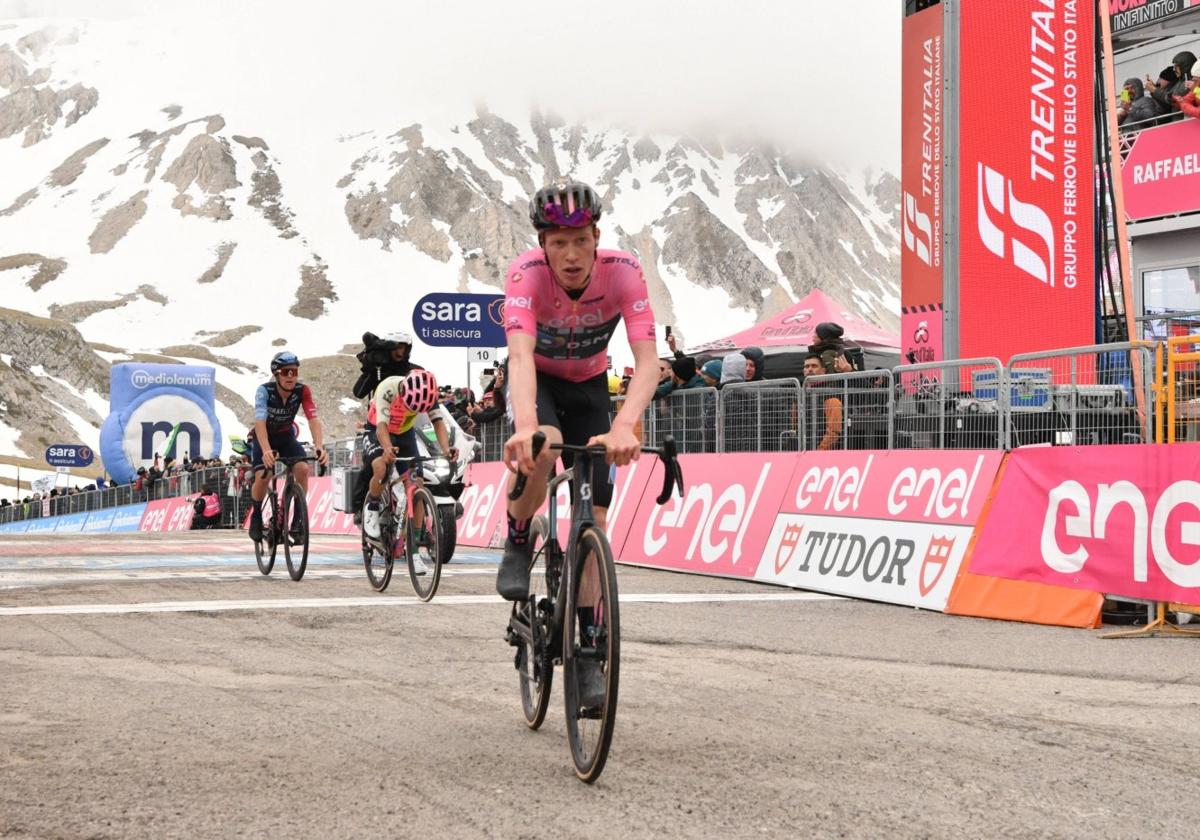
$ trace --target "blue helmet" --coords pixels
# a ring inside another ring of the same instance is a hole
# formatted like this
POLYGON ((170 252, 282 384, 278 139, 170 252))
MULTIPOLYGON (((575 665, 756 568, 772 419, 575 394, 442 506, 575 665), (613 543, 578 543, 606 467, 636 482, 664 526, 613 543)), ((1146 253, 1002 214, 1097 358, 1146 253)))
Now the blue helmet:
POLYGON ((277 353, 273 356, 270 365, 271 372, 275 373, 282 368, 287 367, 299 367, 300 363, 299 359, 293 352, 284 350, 277 353))

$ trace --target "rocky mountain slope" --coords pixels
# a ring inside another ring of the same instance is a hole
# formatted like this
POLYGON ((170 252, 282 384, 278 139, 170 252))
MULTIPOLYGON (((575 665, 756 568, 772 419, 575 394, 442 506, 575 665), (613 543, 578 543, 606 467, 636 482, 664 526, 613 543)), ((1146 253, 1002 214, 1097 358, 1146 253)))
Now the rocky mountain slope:
MULTIPOLYGON (((364 331, 409 326, 413 305, 427 291, 497 292, 510 257, 535 243, 525 215, 528 195, 546 181, 569 175, 595 184, 610 209, 602 223, 602 243, 634 251, 643 261, 657 315, 689 344, 717 338, 774 313, 817 287, 888 329, 898 327, 898 181, 888 172, 839 172, 791 152, 743 140, 647 135, 612 125, 570 123, 544 111, 499 114, 477 104, 450 120, 389 102, 362 116, 361 126, 325 125, 315 102, 302 130, 228 91, 192 106, 199 83, 186 67, 178 67, 179 98, 164 97, 175 77, 158 71, 148 78, 136 35, 94 22, 71 24, 20 21, 0 24, 0 290, 13 311, 0 326, 0 395, 11 407, 0 419, 0 455, 40 457, 43 438, 68 436, 93 444, 105 407, 108 363, 125 359, 162 357, 217 366, 222 425, 238 434, 267 358, 285 344, 312 361, 304 375, 317 386, 326 423, 335 435, 349 430, 353 406, 342 404, 354 376, 353 359, 341 352, 364 331)), ((421 347, 417 356, 450 382, 464 381, 463 351, 421 347)))

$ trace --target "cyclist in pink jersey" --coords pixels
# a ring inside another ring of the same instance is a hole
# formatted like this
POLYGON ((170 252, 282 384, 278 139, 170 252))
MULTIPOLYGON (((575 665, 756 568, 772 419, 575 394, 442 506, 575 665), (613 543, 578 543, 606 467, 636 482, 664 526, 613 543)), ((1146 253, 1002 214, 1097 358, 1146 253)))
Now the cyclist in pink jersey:
POLYGON ((601 201, 590 187, 581 183, 558 183, 536 192, 529 209, 540 247, 518 256, 508 269, 504 315, 508 350, 507 407, 515 432, 505 444, 505 461, 530 477, 522 497, 508 503, 508 538, 497 578, 497 592, 509 601, 527 598, 531 550, 529 532, 531 519, 544 500, 550 469, 558 456, 549 443, 604 444, 608 463, 598 463, 593 479, 593 501, 598 525, 604 527, 612 490, 610 464, 621 466, 640 456, 640 443, 632 429, 653 397, 658 378, 655 326, 646 283, 638 260, 626 252, 598 249, 601 201), (622 408, 610 425, 606 349, 617 324, 623 318, 636 365, 622 408), (549 442, 535 461, 532 450, 532 436, 541 430, 549 442))

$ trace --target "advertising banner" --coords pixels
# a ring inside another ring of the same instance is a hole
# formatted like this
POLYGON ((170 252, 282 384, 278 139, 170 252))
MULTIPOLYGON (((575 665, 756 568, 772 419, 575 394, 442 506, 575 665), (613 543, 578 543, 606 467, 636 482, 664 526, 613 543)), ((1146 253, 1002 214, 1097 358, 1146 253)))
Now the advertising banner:
POLYGON ((1189 119, 1159 127, 1145 129, 1138 133, 1128 154, 1122 164, 1122 177, 1127 218, 1133 221, 1200 210, 1200 120, 1189 119))
POLYGON ((423 343, 434 346, 468 347, 503 347, 506 343, 503 316, 504 295, 433 293, 420 298, 413 311, 414 333, 423 343))
POLYGON ((753 578, 798 460, 795 454, 749 454, 729 455, 684 455, 679 458, 686 486, 682 499, 677 495, 660 507, 655 500, 661 486, 662 467, 655 461, 635 513, 625 521, 629 530, 619 553, 623 563, 738 578, 753 578))
POLYGON ((359 534, 359 528, 354 524, 352 514, 340 512, 333 507, 334 496, 333 477, 329 476, 318 477, 310 476, 308 480, 308 490, 306 498, 308 508, 310 533, 354 535, 359 534))
POLYGON ((912 353, 917 363, 943 359, 943 250, 943 84, 944 80, 943 57, 944 36, 942 4, 938 4, 904 17, 902 25, 901 105, 901 186, 902 190, 901 285, 901 353, 912 353))
POLYGON ((118 507, 113 509, 113 517, 109 527, 110 533, 136 532, 140 530, 141 523, 148 503, 135 503, 118 507))
POLYGON ((27 519, 3 524, 0 524, 0 533, 12 534, 25 533, 28 529, 30 523, 27 519))
MULTIPOLYGON (((509 473, 504 464, 499 462, 469 464, 465 491, 460 499, 465 512, 458 522, 458 539, 460 544, 477 547, 502 547, 507 534, 507 484, 509 473)), ((653 484, 655 495, 661 487, 662 475, 661 468, 654 470, 657 459, 648 456, 616 471, 612 501, 609 508, 606 529, 614 555, 620 555, 629 531, 629 526, 649 481, 653 484)), ((557 489, 558 532, 565 538, 570 525, 570 499, 568 486, 564 484, 557 489)), ((544 515, 548 508, 548 500, 539 511, 544 515)))
POLYGON ((89 466, 94 460, 93 450, 88 446, 80 444, 54 444, 46 448, 44 458, 49 465, 57 467, 72 467, 81 468, 89 466))
POLYGON ((1093 243, 1093 41, 1094 5, 1077 0, 1007 0, 1000 15, 990 0, 965 0, 960 5, 959 142, 959 254, 957 331, 960 357, 1009 357, 1017 353, 1095 343, 1095 289, 1093 243))
POLYGON ((785 494, 754 578, 766 582, 942 611, 1003 457, 1002 451, 957 451, 904 451, 812 452, 799 455, 797 470, 785 494))
POLYGON ((117 509, 114 507, 90 512, 82 528, 82 532, 87 533, 106 533, 110 532, 114 517, 117 509))
POLYGON ((54 518, 45 513, 42 517, 30 520, 25 533, 30 534, 39 534, 52 533, 58 528, 54 518))
POLYGON ((992 508, 980 533, 970 564, 974 573, 1153 600, 1200 603, 1200 471, 1200 446, 1193 444, 1031 448, 1012 452, 992 508))
POLYGON ((152 501, 147 504, 139 527, 140 531, 169 532, 190 530, 193 514, 192 504, 196 496, 178 497, 152 501))
POLYGON ((1140 27, 1163 22, 1167 19, 1185 12, 1200 5, 1199 0, 1108 0, 1113 34, 1121 34, 1140 27))
POLYGON ((187 456, 191 459, 219 457, 221 447, 221 428, 215 412, 215 369, 211 367, 164 364, 124 363, 112 365, 110 413, 101 427, 100 450, 105 469, 116 484, 128 484, 139 466, 152 462, 156 454, 163 454, 168 438, 174 433, 179 457, 187 456))
POLYGON ((56 533, 78 533, 82 531, 88 519, 89 514, 85 512, 60 515, 51 518, 55 525, 54 529, 56 533))

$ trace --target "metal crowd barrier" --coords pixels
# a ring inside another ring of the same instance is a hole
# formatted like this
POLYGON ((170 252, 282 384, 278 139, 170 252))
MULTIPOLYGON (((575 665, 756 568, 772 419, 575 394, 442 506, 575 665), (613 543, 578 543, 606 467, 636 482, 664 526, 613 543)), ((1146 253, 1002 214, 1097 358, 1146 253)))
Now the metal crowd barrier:
POLYGON ((893 422, 895 383, 892 371, 886 370, 867 371, 806 377, 801 390, 801 405, 799 435, 805 450, 893 449, 893 422))
POLYGON ((1154 348, 1138 342, 1073 348, 1014 356, 1007 367, 1011 395, 1011 447, 1044 443, 1058 445, 1152 443, 1156 402, 1154 348))
POLYGON ((163 476, 138 488, 131 484, 118 485, 96 490, 45 497, 27 503, 19 502, 0 509, 0 524, 60 515, 87 512, 136 503, 140 503, 199 493, 209 486, 213 487, 222 498, 223 521, 230 525, 240 522, 248 508, 250 479, 249 474, 241 465, 225 465, 163 476))
POLYGON ((892 370, 896 395, 892 420, 893 449, 1004 449, 1009 447, 1008 422, 1011 395, 1004 367, 997 358, 978 358, 900 366, 892 370))
MULTIPOLYGON (((642 439, 655 445, 671 433, 684 453, 773 452, 821 449, 1010 448, 1033 444, 1074 445, 1200 440, 1200 336, 1170 337, 1166 344, 1166 370, 1162 370, 1162 343, 1134 342, 1072 348, 1014 356, 1006 367, 994 358, 934 362, 879 370, 788 379, 680 390, 650 404, 642 417, 642 439)), ((210 483, 221 493, 225 524, 239 523, 249 507, 250 476, 244 465, 228 465, 165 477, 139 489, 126 485, 50 498, 47 515, 75 513, 199 492, 210 483)), ((477 428, 482 461, 502 461, 504 443, 512 433, 511 424, 503 417, 477 428)), ((0 508, 0 524, 43 516, 44 504, 41 500, 0 508)), ((357 438, 331 440, 327 445, 333 467, 352 465, 357 438)), ((613 413, 624 397, 615 397, 613 413)))
MULTIPOLYGON (((753 382, 727 384, 720 392, 720 409, 716 424, 719 430, 717 448, 701 450, 711 452, 775 452, 799 450, 798 423, 800 400, 800 382, 794 378, 753 382)), ((678 396, 689 395, 693 391, 682 391, 678 396)))

